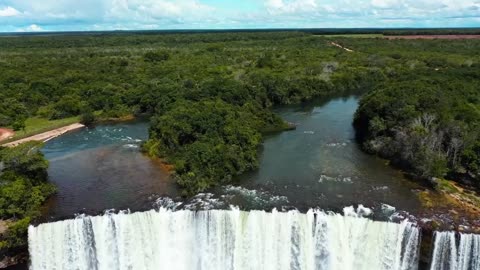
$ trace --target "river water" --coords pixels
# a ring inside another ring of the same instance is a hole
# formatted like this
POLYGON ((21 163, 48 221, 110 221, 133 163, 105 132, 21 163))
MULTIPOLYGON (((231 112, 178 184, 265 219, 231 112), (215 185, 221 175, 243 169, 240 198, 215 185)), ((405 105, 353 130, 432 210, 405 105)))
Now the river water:
POLYGON ((64 135, 46 143, 43 152, 50 163, 49 172, 50 180, 58 187, 58 193, 47 204, 47 216, 51 216, 56 218, 69 217, 77 213, 87 212, 91 214, 98 213, 110 209, 141 209, 152 204, 156 196, 166 194, 170 196, 176 196, 176 186, 162 167, 160 162, 149 158, 140 153, 140 143, 148 138, 148 121, 133 121, 127 122, 102 125, 94 128, 87 128, 64 135))
POLYGON ((319 101, 303 106, 282 107, 277 112, 282 118, 298 126, 295 130, 274 135, 266 139, 262 152, 260 170, 245 176, 242 185, 261 186, 273 190, 287 197, 294 206, 302 208, 320 207, 324 209, 337 209, 350 205, 362 204, 372 207, 379 207, 382 203, 392 205, 398 208, 413 210, 420 206, 417 197, 413 192, 419 187, 404 178, 401 172, 395 170, 388 166, 385 161, 362 152, 359 146, 355 141, 355 133, 352 124, 354 114, 358 106, 358 100, 355 96, 330 100, 326 102, 319 101))
POLYGON ((310 103, 304 106, 283 107, 275 110, 282 118, 297 125, 297 129, 267 136, 261 150, 259 170, 240 176, 234 185, 218 188, 196 196, 185 202, 178 197, 178 188, 159 163, 141 154, 139 149, 141 142, 147 139, 148 125, 147 121, 137 121, 102 125, 95 128, 85 129, 62 136, 47 143, 43 151, 50 162, 49 179, 58 186, 58 194, 49 201, 47 215, 55 219, 71 216, 76 213, 96 214, 109 209, 126 210, 146 210, 154 206, 172 206, 172 201, 184 203, 183 208, 198 210, 216 208, 227 208, 232 204, 247 210, 256 209, 269 210, 273 208, 288 209, 294 208, 306 211, 311 208, 339 211, 346 206, 361 204, 381 211, 383 203, 403 210, 414 211, 420 207, 415 191, 418 186, 403 178, 401 173, 388 166, 384 160, 363 153, 354 140, 354 130, 351 124, 359 100, 355 97, 348 97, 310 103))

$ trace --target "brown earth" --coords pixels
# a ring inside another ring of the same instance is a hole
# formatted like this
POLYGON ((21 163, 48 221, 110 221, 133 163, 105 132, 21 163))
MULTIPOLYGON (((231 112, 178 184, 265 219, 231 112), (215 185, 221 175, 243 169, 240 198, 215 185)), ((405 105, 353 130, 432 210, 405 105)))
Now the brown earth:
POLYGON ((13 130, 4 128, 0 128, 0 141, 5 140, 13 136, 16 133, 13 130))
POLYGON ((461 188, 452 181, 442 180, 442 186, 432 190, 428 189, 418 192, 418 196, 424 208, 423 213, 417 213, 416 217, 419 223, 422 228, 429 228, 432 230, 453 230, 470 233, 480 233, 480 197, 472 191, 461 188))
POLYGON ((398 36, 384 36, 384 38, 392 40, 395 39, 429 39, 427 40, 440 39, 454 40, 463 39, 480 39, 480 35, 402 35, 398 36))
POLYGON ((9 222, 5 220, 0 220, 0 235, 4 234, 7 230, 8 228, 9 222))

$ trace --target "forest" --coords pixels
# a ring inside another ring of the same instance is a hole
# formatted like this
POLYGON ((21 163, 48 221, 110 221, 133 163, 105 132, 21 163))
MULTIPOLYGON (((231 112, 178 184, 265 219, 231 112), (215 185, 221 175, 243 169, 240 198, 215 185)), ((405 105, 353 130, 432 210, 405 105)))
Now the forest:
POLYGON ((480 40, 389 40, 381 38, 350 38, 319 36, 309 32, 287 32, 169 33, 103 33, 92 35, 46 35, 0 38, 0 125, 22 131, 27 119, 38 118, 54 120, 80 115, 83 122, 90 123, 97 117, 121 117, 127 115, 147 115, 151 117, 150 139, 144 144, 144 151, 174 165, 176 182, 185 188, 185 196, 228 181, 242 173, 258 167, 258 150, 264 134, 292 128, 272 112, 273 106, 305 102, 315 98, 335 95, 364 94, 354 122, 359 141, 366 151, 381 155, 419 178, 447 177, 479 184, 480 162, 479 128, 480 114, 480 96, 478 87, 480 76, 480 40), (332 45, 332 41, 352 50, 348 51, 332 45))
POLYGON ((0 235, 0 257, 6 253, 14 254, 19 250, 23 250, 27 244, 27 229, 30 223, 41 214, 41 208, 46 199, 55 192, 55 188, 52 184, 48 182, 48 173, 47 175, 48 162, 40 151, 42 144, 38 142, 30 142, 18 146, 14 148, 0 148, 0 221, 4 222, 8 230, 0 235))
POLYGON ((360 107, 356 114, 355 123, 357 134, 365 150, 392 160, 393 164, 407 170, 414 178, 428 179, 433 177, 454 179, 463 182, 479 185, 480 166, 480 139, 479 134, 480 114, 479 105, 478 73, 470 72, 469 68, 461 67, 456 70, 461 76, 449 76, 448 72, 442 72, 428 77, 418 73, 419 79, 414 81, 410 79, 393 83, 383 83, 362 98, 360 107))

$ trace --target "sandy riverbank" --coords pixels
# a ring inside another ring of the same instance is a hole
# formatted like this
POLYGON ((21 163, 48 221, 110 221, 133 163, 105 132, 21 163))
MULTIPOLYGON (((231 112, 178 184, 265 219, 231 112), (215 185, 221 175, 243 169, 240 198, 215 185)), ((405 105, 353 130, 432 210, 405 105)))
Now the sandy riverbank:
POLYGON ((70 131, 76 130, 84 127, 84 125, 79 123, 75 123, 75 124, 68 125, 63 127, 52 130, 25 138, 4 144, 1 146, 11 147, 30 141, 41 141, 45 142, 54 138, 62 135, 70 131))

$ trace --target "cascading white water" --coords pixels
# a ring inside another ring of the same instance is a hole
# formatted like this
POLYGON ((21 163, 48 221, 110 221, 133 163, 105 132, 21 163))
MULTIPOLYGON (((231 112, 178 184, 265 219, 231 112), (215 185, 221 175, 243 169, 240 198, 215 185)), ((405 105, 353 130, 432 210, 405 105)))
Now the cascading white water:
POLYGON ((175 211, 161 210, 130 214, 123 213, 94 217, 80 217, 76 219, 44 224, 29 228, 29 245, 32 270, 73 269, 121 270, 125 269, 222 270, 234 269, 265 270, 301 269, 342 270, 398 270, 417 269, 418 263, 419 230, 409 222, 395 223, 377 222, 363 218, 330 214, 314 210, 304 214, 297 211, 279 212, 275 210, 271 212, 257 211, 245 212, 237 210, 175 211))
POLYGON ((468 234, 459 234, 459 242, 457 246, 456 232, 435 232, 434 250, 433 252, 430 270, 480 270, 480 235, 468 234))

